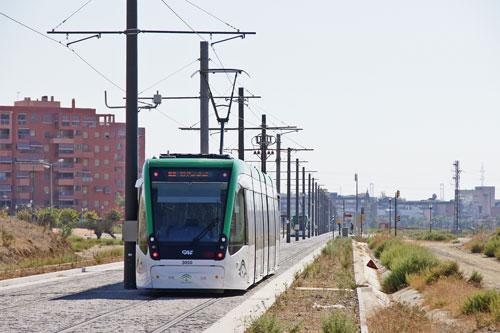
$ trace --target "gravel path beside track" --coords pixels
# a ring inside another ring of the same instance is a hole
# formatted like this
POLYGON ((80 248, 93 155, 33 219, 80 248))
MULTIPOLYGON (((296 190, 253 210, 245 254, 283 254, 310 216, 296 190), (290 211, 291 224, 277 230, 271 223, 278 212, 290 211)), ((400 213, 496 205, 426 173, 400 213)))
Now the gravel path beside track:
MULTIPOLYGON (((179 293, 167 293, 139 290, 123 290, 123 268, 115 268, 104 271, 83 273, 46 282, 39 282, 18 287, 0 288, 0 332, 80 332, 85 331, 104 332, 199 332, 209 327, 228 312, 268 283, 274 276, 263 281, 246 292, 232 292, 221 294, 179 293)), ((285 271, 331 237, 331 233, 320 236, 287 244, 282 239, 280 256, 281 260, 280 269, 277 275, 285 271)))

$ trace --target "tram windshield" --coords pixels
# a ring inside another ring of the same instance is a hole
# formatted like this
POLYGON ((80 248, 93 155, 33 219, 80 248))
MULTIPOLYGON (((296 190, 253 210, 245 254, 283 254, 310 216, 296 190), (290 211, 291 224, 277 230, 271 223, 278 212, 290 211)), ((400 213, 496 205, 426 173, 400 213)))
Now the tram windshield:
POLYGON ((154 231, 159 242, 167 242, 214 243, 218 241, 223 228, 224 217, 229 181, 228 170, 221 171, 217 169, 208 173, 201 172, 206 176, 198 177, 196 172, 194 177, 189 173, 176 171, 162 172, 154 171, 151 185, 152 191, 151 195, 154 231))

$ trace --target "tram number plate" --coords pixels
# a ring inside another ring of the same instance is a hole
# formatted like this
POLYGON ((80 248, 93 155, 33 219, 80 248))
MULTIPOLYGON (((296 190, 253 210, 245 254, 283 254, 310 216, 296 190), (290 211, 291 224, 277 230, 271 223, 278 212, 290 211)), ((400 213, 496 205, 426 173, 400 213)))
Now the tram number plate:
POLYGON ((184 265, 191 265, 194 263, 190 260, 183 260, 182 263, 184 265))

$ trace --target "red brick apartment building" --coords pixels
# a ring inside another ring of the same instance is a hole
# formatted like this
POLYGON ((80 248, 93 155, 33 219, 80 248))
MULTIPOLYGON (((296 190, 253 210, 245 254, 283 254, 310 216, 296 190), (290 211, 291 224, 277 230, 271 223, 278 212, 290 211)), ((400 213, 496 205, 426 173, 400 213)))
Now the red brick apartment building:
MULTIPOLYGON (((97 114, 95 109, 87 108, 76 108, 74 98, 71 107, 61 107, 59 101, 43 96, 41 100, 32 100, 28 98, 14 102, 14 106, 0 106, 0 208, 7 208, 11 213, 16 209, 31 207, 37 208, 50 207, 52 194, 54 208, 73 208, 78 211, 94 210, 101 216, 113 207, 117 207, 116 198, 119 192, 124 198, 125 164, 125 123, 117 123, 113 114, 97 114)), ((145 156, 145 128, 140 128, 138 132, 139 171, 143 164, 145 156)))

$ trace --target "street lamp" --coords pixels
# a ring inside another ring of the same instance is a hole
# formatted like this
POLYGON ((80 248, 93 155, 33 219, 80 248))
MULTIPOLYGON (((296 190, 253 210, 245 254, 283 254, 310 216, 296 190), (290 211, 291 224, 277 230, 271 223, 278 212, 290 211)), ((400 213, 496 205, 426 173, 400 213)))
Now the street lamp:
POLYGON ((358 175, 356 172, 355 175, 354 179, 356 183, 356 205, 355 210, 356 208, 355 215, 355 225, 357 230, 358 218, 358 175))
MULTIPOLYGON (((46 162, 42 160, 40 160, 39 163, 43 165, 43 167, 47 169, 48 167, 50 174, 50 201, 51 215, 53 212, 53 174, 52 176, 53 170, 53 165, 57 163, 52 163, 46 162)), ((60 159, 56 162, 61 163, 65 160, 64 159, 60 159)))
POLYGON ((432 232, 432 207, 433 207, 432 203, 430 204, 429 205, 429 222, 430 232, 432 232))

